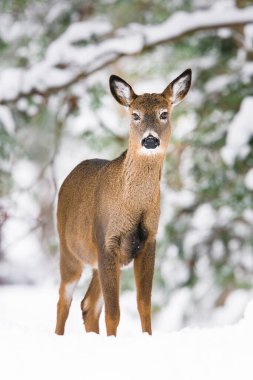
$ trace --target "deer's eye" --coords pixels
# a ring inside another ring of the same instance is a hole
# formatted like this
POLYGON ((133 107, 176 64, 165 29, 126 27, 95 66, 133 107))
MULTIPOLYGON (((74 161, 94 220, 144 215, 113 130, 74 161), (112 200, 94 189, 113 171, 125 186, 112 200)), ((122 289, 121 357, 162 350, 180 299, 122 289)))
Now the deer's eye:
POLYGON ((131 114, 133 115, 133 118, 135 121, 140 120, 140 116, 136 113, 131 114))
POLYGON ((168 116, 168 112, 162 112, 160 116, 160 119, 165 120, 166 120, 168 116))

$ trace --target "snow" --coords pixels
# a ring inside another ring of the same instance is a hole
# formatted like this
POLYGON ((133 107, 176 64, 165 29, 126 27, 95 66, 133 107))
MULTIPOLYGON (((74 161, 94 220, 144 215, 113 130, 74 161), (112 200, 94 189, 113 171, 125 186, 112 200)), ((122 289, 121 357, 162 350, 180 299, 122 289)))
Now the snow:
MULTIPOLYGON (((83 331, 79 302, 82 297, 73 301, 65 337, 57 336, 53 333, 55 318, 57 294, 56 288, 46 287, 1 287, 0 292, 0 341, 1 375, 5 380, 56 379, 111 379, 169 379, 186 380, 190 379, 201 380, 239 379, 252 380, 253 372, 252 362, 253 314, 253 302, 249 303, 246 309, 244 317, 236 325, 204 329, 196 328, 187 328, 177 332, 170 332, 155 330, 152 337, 140 332, 139 322, 129 317, 128 324, 123 321, 121 331, 117 338, 105 336, 104 329, 101 335, 90 333, 86 335, 83 331)), ((126 310, 122 310, 122 320, 126 314, 126 310)), ((183 300, 186 295, 182 296, 177 308, 183 300)))
MULTIPOLYGON (((60 89, 70 85, 81 77, 86 76, 110 63, 124 55, 131 55, 141 52, 144 48, 148 48, 166 41, 170 41, 183 35, 198 30, 214 27, 223 27, 233 25, 250 23, 253 19, 253 6, 242 9, 229 6, 222 10, 216 7, 192 13, 177 12, 166 21, 158 25, 150 25, 132 24, 124 28, 120 28, 113 33, 112 27, 107 21, 95 19, 87 21, 72 23, 61 36, 51 43, 45 53, 44 59, 36 63, 26 70, 22 70, 18 68, 3 69, 0 75, 0 101, 14 101, 26 94, 39 91, 46 92, 51 90, 60 89), (94 42, 94 37, 107 35, 109 37, 99 42, 94 42), (55 66, 63 65, 61 69, 55 66)), ((36 27, 35 23, 29 29, 30 34, 36 27)), ((15 36, 19 33, 15 32, 15 36)))
POLYGON ((20 40, 25 37, 31 37, 35 35, 39 28, 39 24, 30 19, 25 18, 23 21, 18 21, 16 17, 14 23, 14 18, 12 14, 7 12, 2 12, 0 15, 0 37, 4 42, 9 43, 14 43, 18 40, 20 40))
POLYGON ((1 71, 3 72, 0 72, 0 99, 10 100, 16 97, 19 90, 22 86, 22 83, 24 71, 23 69, 15 68, 9 68, 7 69, 1 71))
POLYGON ((196 210, 193 215, 192 222, 192 227, 197 229, 203 231, 203 232, 208 231, 214 227, 216 222, 216 214, 214 210, 210 204, 209 203, 205 203, 205 204, 200 205, 196 210))
POLYGON ((249 96, 244 98, 241 104, 240 109, 229 126, 225 146, 221 149, 221 154, 224 161, 227 165, 232 166, 237 158, 244 159, 248 155, 250 151, 250 147, 248 143, 253 135, 253 125, 252 121, 253 117, 253 96, 249 96))
POLYGON ((137 53, 141 51, 144 45, 144 42, 142 36, 139 36, 134 34, 127 35, 124 37, 120 37, 105 41, 102 46, 102 54, 104 51, 104 53, 112 51, 117 52, 121 54, 127 55, 131 55, 137 53))
POLYGON ((37 179, 38 173, 39 175, 38 170, 34 163, 25 158, 23 158, 16 162, 13 166, 13 179, 18 187, 21 189, 25 189, 28 188, 34 184, 37 179))
POLYGON ((238 289, 230 294, 227 299, 225 305, 222 307, 218 307, 214 312, 210 322, 211 325, 220 325, 220 326, 228 324, 235 324, 240 318, 244 313, 245 307, 250 301, 252 296, 246 290, 242 289, 238 289))
MULTIPOLYGON (((235 214, 232 209, 228 206, 224 206, 216 210, 208 203, 204 203, 197 207, 193 215, 191 220, 190 225, 185 235, 183 244, 185 256, 190 255, 195 247, 200 243, 205 241, 210 235, 215 228, 227 228, 235 216, 235 214)), ((220 241, 217 241, 215 246, 213 247, 214 255, 219 255, 223 252, 223 248, 220 245, 220 241)), ((237 234, 244 233, 244 237, 248 232, 244 224, 239 225, 235 224, 237 225, 236 232, 237 234)))
POLYGON ((242 68, 242 72, 241 76, 243 83, 249 83, 251 80, 252 75, 253 77, 253 62, 245 62, 242 68))
POLYGON ((70 12, 70 4, 66 3, 68 2, 61 1, 60 3, 58 2, 51 6, 47 15, 46 16, 46 20, 48 24, 50 24, 54 22, 57 22, 57 20, 61 15, 65 13, 70 12))
POLYGON ((180 140, 178 141, 185 139, 183 138, 187 138, 192 131, 196 128, 197 124, 196 119, 196 115, 193 113, 188 113, 187 116, 183 115, 178 118, 176 124, 175 128, 173 131, 173 139, 180 140))
POLYGON ((185 189, 181 189, 183 190, 177 191, 170 190, 169 193, 169 200, 168 198, 169 204, 170 204, 174 207, 183 208, 189 208, 193 205, 195 201, 195 197, 193 192, 189 190, 185 189))
MULTIPOLYGON (((179 251, 178 247, 174 244, 170 244, 163 259, 162 264, 160 268, 160 273, 163 279, 169 279, 170 288, 175 289, 181 285, 182 283, 186 283, 189 278, 189 269, 186 265, 182 265, 182 262, 178 259, 179 251)), ((173 307, 171 309, 171 302, 173 302, 173 297, 178 302, 178 292, 174 290, 173 294, 170 298, 168 307, 170 308, 170 312, 168 314, 164 319, 166 319, 166 327, 170 329, 175 329, 178 325, 180 328, 184 325, 182 317, 178 314, 178 310, 173 307)), ((188 305, 184 305, 187 309, 188 305)), ((181 292, 181 289, 178 290, 181 292)), ((159 324, 160 327, 160 321, 159 324)))
POLYGON ((253 47, 253 25, 251 24, 249 25, 247 25, 244 30, 245 38, 245 46, 247 51, 252 51, 253 47))
POLYGON ((158 317, 156 321, 156 325, 163 331, 168 331, 179 330, 184 323, 185 311, 189 306, 191 302, 191 292, 189 288, 182 288, 173 293, 168 304, 161 312, 158 317))
POLYGON ((5 106, 0 106, 0 122, 8 133, 8 134, 13 135, 15 130, 15 124, 13 119, 12 114, 9 108, 5 106))
POLYGON ((251 209, 248 209, 244 210, 243 214, 243 218, 249 223, 253 224, 253 210, 251 209))
MULTIPOLYGON (((58 44, 64 40, 64 43, 74 43, 80 41, 88 40, 92 37, 97 36, 101 36, 107 33, 111 33, 112 28, 111 24, 105 20, 91 20, 89 21, 81 22, 77 22, 70 25, 66 31, 61 36, 58 40, 58 44)), ((51 44, 50 50, 55 48, 55 44, 51 44)))
POLYGON ((165 21, 165 22, 155 26, 144 26, 140 28, 136 24, 135 28, 143 33, 148 44, 150 45, 155 44, 159 41, 164 41, 170 39, 174 39, 181 35, 200 29, 206 29, 209 27, 223 25, 223 26, 248 21, 252 22, 253 16, 253 7, 249 7, 246 9, 239 9, 235 7, 231 7, 229 3, 226 9, 221 9, 216 2, 216 5, 208 10, 196 11, 190 15, 186 12, 178 12, 165 21))
POLYGON ((191 224, 191 228, 186 232, 184 240, 184 248, 185 254, 190 254, 194 246, 203 241, 209 236, 210 231, 216 224, 217 220, 217 216, 215 211, 210 204, 206 203, 199 206, 195 211, 192 218, 191 224))
POLYGON ((253 190, 253 168, 249 170, 245 177, 245 183, 246 187, 250 190, 253 190))
POLYGON ((111 27, 109 23, 105 21, 97 20, 90 21, 73 23, 58 39, 51 43, 47 51, 46 57, 46 61, 51 65, 76 63, 77 64, 84 64, 85 62, 93 59, 92 53, 94 52, 95 46, 92 42, 89 46, 90 41, 89 41, 92 36, 94 37, 102 35, 111 32, 111 27), (85 47, 78 46, 74 45, 81 42, 85 42, 89 45, 85 47))
POLYGON ((234 82, 236 80, 236 76, 234 75, 229 75, 223 74, 225 75, 220 75, 216 77, 213 78, 206 83, 205 88, 207 92, 211 93, 215 92, 219 92, 223 90, 230 84, 234 82))

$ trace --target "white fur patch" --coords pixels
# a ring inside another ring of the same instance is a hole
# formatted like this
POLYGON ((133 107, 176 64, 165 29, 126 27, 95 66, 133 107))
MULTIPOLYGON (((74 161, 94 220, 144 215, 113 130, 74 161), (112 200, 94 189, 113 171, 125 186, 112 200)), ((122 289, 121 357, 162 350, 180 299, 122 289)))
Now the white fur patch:
POLYGON ((138 154, 149 156, 153 156, 161 154, 165 153, 164 152, 164 151, 160 146, 154 149, 148 149, 143 146, 138 150, 138 154))
POLYGON ((129 100, 131 96, 131 92, 129 87, 120 82, 116 82, 116 87, 117 91, 116 91, 120 97, 124 98, 128 100, 129 100))
POLYGON ((154 131, 153 130, 150 130, 146 131, 143 135, 143 139, 149 136, 150 135, 152 135, 154 137, 159 138, 158 134, 154 131))
MULTIPOLYGON (((102 294, 97 301, 94 308, 94 313, 96 317, 99 314, 104 303, 104 300, 102 294)), ((90 305, 89 300, 89 298, 87 298, 84 303, 83 306, 82 310, 84 311, 89 309, 90 305)))
POLYGON ((74 281, 74 282, 67 284, 65 288, 65 295, 68 300, 71 300, 75 289, 77 284, 77 281, 74 281))
POLYGON ((121 266, 120 270, 121 269, 122 270, 126 270, 130 268, 133 268, 133 265, 134 261, 132 260, 133 261, 129 261, 131 262, 126 265, 121 266))
POLYGON ((101 295, 96 304, 95 309, 95 315, 98 315, 99 314, 104 303, 104 300, 102 295, 101 295))
POLYGON ((178 98, 179 95, 180 97, 180 93, 184 91, 188 84, 189 80, 188 76, 185 76, 181 78, 176 82, 174 83, 173 88, 173 94, 172 101, 174 105, 178 104, 182 99, 178 98))

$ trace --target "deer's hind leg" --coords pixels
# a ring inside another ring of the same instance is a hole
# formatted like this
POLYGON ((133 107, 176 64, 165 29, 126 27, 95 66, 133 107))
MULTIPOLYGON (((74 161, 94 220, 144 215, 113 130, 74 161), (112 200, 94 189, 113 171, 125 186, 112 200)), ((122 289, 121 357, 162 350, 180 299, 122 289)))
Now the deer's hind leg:
POLYGON ((82 273, 83 267, 82 263, 75 258, 67 249, 61 247, 60 266, 61 277, 61 281, 59 291, 59 298, 57 306, 57 321, 56 326, 55 333, 59 335, 63 335, 65 328, 65 324, 68 317, 70 307, 72 300, 73 293, 82 273))
POLYGON ((103 299, 101 287, 98 272, 97 270, 93 270, 93 275, 88 289, 81 303, 81 307, 83 319, 86 331, 87 332, 92 332, 99 333, 99 319, 101 312, 103 304, 103 299))

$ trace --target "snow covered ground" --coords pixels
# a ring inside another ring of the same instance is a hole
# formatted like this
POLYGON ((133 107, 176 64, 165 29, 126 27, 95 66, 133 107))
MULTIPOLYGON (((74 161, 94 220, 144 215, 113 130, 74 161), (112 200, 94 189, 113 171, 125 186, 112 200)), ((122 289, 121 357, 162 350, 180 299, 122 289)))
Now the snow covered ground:
POLYGON ((140 333, 140 328, 137 314, 131 315, 128 309, 126 296, 122 297, 122 315, 118 337, 106 338, 103 317, 101 321, 102 332, 100 336, 92 333, 85 334, 82 325, 79 305, 81 294, 75 296, 68 321, 66 335, 62 337, 53 334, 54 329, 57 294, 57 289, 50 287, 13 287, 0 287, 0 377, 5 380, 76 379, 151 379, 204 380, 235 379, 252 380, 253 376, 252 347, 253 343, 253 302, 249 303, 246 309, 244 317, 237 325, 205 329, 189 328, 176 332, 168 333, 156 330, 152 337, 140 333))

